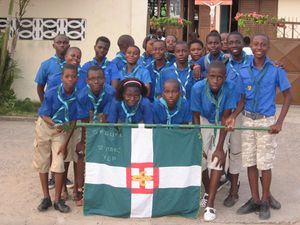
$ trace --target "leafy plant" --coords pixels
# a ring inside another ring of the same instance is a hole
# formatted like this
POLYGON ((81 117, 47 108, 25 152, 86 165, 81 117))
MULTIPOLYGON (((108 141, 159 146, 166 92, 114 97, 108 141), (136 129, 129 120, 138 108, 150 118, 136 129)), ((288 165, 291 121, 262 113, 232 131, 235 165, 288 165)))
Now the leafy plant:
POLYGON ((167 26, 175 27, 179 28, 183 28, 184 26, 191 25, 192 23, 191 21, 184 19, 180 17, 152 17, 150 20, 150 26, 152 29, 163 28, 167 26))

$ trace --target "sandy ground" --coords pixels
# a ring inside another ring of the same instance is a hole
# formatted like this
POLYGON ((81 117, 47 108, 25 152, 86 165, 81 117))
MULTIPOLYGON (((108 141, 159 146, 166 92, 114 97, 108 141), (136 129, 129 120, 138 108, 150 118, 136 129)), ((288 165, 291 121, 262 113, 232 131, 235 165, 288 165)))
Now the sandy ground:
MULTIPOLYGON (((8 121, 2 118, 0 122, 0 194, 2 203, 0 205, 0 225, 12 225, 16 224, 29 225, 80 224, 107 225, 111 224, 118 225, 124 224, 141 225, 177 225, 181 224, 190 225, 204 223, 201 213, 199 219, 195 220, 178 217, 166 217, 151 219, 119 219, 100 216, 83 216, 81 207, 77 207, 70 199, 67 203, 71 206, 72 211, 68 214, 62 214, 51 208, 46 212, 42 213, 38 212, 36 208, 39 203, 42 196, 38 176, 31 166, 34 132, 34 122, 26 121, 8 121)), ((258 215, 253 214, 242 216, 235 215, 235 212, 250 196, 245 170, 243 169, 241 175, 240 199, 234 207, 228 208, 222 206, 222 202, 228 192, 228 187, 223 188, 218 194, 216 199, 217 219, 213 224, 300 224, 300 169, 299 165, 300 157, 300 143, 299 139, 300 129, 300 107, 293 107, 290 111, 286 120, 283 131, 278 135, 278 142, 279 146, 274 171, 273 169, 272 193, 282 204, 281 210, 271 210, 272 217, 266 221, 262 221, 258 219, 258 215)), ((55 194, 51 191, 52 196, 55 194)))

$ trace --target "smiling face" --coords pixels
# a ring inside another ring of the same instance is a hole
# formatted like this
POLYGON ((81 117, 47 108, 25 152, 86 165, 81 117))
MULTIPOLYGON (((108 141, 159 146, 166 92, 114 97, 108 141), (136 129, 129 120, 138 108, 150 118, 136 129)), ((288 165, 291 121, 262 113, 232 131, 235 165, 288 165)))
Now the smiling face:
POLYGON ((228 36, 228 49, 231 55, 232 55, 236 57, 240 56, 242 53, 242 52, 244 45, 242 36, 237 34, 232 34, 228 36))
POLYGON ((255 35, 252 42, 252 51, 255 58, 260 59, 264 59, 266 55, 268 50, 269 50, 269 41, 267 37, 263 35, 255 35))
POLYGON ((164 84, 164 89, 162 95, 162 96, 165 100, 167 102, 168 108, 172 109, 175 108, 175 107, 180 96, 180 90, 178 82, 176 80, 172 80, 170 81, 166 81, 164 84))
POLYGON ((123 98, 125 103, 130 107, 132 107, 138 104, 141 94, 140 89, 138 87, 134 87, 128 86, 130 87, 126 87, 123 94, 123 98))
POLYGON ((127 48, 125 55, 126 60, 128 64, 130 64, 135 65, 137 62, 140 56, 140 54, 139 49, 133 46, 131 46, 127 48))
POLYGON ((65 59, 67 64, 71 64, 76 66, 80 66, 79 65, 81 61, 81 52, 76 48, 69 48, 66 54, 65 59))
POLYGON ((217 67, 210 67, 208 70, 207 76, 207 80, 210 87, 210 88, 214 94, 218 93, 218 92, 220 89, 225 80, 225 73, 226 73, 225 69, 224 69, 217 67))
POLYGON ((102 59, 106 56, 109 50, 109 43, 106 43, 102 41, 98 41, 96 45, 94 46, 95 54, 96 58, 101 60, 102 59))
POLYGON ((102 70, 89 70, 88 72, 87 79, 87 83, 91 88, 92 92, 96 95, 101 91, 104 85, 105 81, 105 77, 102 70))

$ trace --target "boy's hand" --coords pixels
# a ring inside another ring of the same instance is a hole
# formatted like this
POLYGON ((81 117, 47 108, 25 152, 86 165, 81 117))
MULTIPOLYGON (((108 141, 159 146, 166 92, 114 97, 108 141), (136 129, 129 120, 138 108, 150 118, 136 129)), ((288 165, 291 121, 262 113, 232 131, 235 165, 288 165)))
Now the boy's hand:
POLYGON ((197 80, 201 79, 201 66, 197 64, 193 65, 193 77, 196 81, 197 80))
POLYGON ((63 124, 55 124, 54 127, 58 133, 61 133, 63 130, 63 124))
POLYGON ((79 155, 84 155, 85 153, 85 145, 83 141, 79 141, 81 142, 77 143, 76 148, 76 153, 79 155))
POLYGON ((276 122, 274 125, 270 126, 270 130, 268 132, 271 134, 278 134, 282 129, 282 123, 276 122))
POLYGON ((273 64, 277 67, 284 69, 285 69, 284 65, 280 62, 278 61, 274 61, 273 64))
POLYGON ((217 161, 216 165, 217 167, 220 166, 224 165, 226 156, 224 152, 223 148, 217 148, 213 154, 212 155, 212 160, 213 162, 215 157, 216 157, 218 161, 217 161))
POLYGON ((67 146, 64 144, 63 143, 60 147, 58 152, 57 155, 62 154, 63 155, 63 159, 65 160, 68 154, 67 150, 67 146))
POLYGON ((234 131, 235 122, 235 118, 233 116, 229 116, 226 120, 225 122, 226 130, 229 131, 234 131))

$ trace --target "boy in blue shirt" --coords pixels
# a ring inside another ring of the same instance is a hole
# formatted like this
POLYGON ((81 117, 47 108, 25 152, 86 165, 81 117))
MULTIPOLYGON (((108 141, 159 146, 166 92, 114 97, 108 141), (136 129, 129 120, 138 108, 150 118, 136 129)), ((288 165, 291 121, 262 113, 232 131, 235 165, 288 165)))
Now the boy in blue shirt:
POLYGON ((202 41, 198 40, 199 39, 195 39, 188 43, 189 49, 190 59, 190 63, 193 69, 193 73, 194 77, 196 80, 201 79, 201 68, 199 64, 197 64, 197 62, 205 53, 205 49, 202 41))
POLYGON ((176 63, 176 58, 174 52, 175 52, 175 48, 177 41, 177 40, 176 36, 172 35, 167 35, 165 39, 166 47, 167 48, 166 57, 167 61, 169 61, 172 65, 175 61, 176 63))
POLYGON ((115 66, 114 68, 108 59, 106 57, 110 47, 110 40, 106 37, 102 36, 97 38, 94 48, 95 53, 95 57, 90 61, 86 62, 81 68, 84 73, 85 80, 86 78, 88 69, 92 66, 99 66, 104 72, 105 76, 105 80, 107 84, 111 84, 111 79, 112 73, 117 73, 118 70, 117 70, 115 66))
POLYGON ((193 85, 196 81, 193 77, 193 72, 189 63, 188 62, 188 54, 189 56, 188 46, 186 42, 177 42, 175 49, 176 62, 174 64, 167 68, 161 71, 160 81, 158 86, 157 87, 157 95, 160 96, 162 95, 163 85, 165 81, 165 80, 172 79, 176 79, 180 84, 181 96, 189 101, 191 89, 193 85))
POLYGON ((146 96, 147 94, 147 89, 143 83, 139 79, 133 78, 128 78, 121 81, 117 90, 116 97, 117 98, 112 101, 107 120, 110 123, 142 123, 153 124, 153 116, 152 105, 149 100, 146 96))
MULTIPOLYGON (((104 71, 98 66, 94 65, 89 68, 87 72, 87 83, 86 87, 81 90, 78 94, 77 99, 77 118, 86 123, 100 123, 98 122, 106 123, 109 112, 109 108, 115 94, 115 90, 109 85, 105 81, 104 71)), ((83 202, 84 171, 85 166, 84 163, 84 152, 85 148, 86 132, 85 127, 82 127, 82 133, 80 142, 76 145, 76 151, 78 155, 77 168, 77 174, 78 178, 77 181, 78 186, 77 195, 78 198, 76 202, 76 206, 82 206, 83 202)))
POLYGON ((210 64, 215 61, 217 61, 226 62, 226 58, 224 54, 221 50, 221 37, 219 33, 215 32, 211 32, 207 35, 206 40, 206 47, 209 52, 209 53, 201 57, 197 62, 197 64, 199 64, 201 68, 201 75, 202 77, 206 77, 207 72, 209 64, 210 64))
MULTIPOLYGON (((226 81, 226 66, 221 62, 217 61, 212 63, 208 67, 208 71, 207 78, 198 82, 193 86, 191 94, 191 108, 194 124, 200 124, 210 124, 212 125, 225 124, 225 120, 229 117, 232 109, 236 108, 235 92, 235 88, 233 84, 226 81)), ((202 180, 204 184, 206 194, 201 202, 202 206, 206 207, 204 211, 204 221, 213 221, 216 217, 216 211, 214 208, 214 202, 220 178, 222 174, 225 161, 225 156, 228 145, 228 138, 226 138, 226 130, 222 129, 221 130, 213 129, 202 129, 201 132, 202 136, 204 157, 202 163, 203 170, 202 175, 202 180), (209 179, 207 168, 211 169, 211 175, 209 179), (204 199, 207 198, 207 203, 204 199)))
POLYGON ((141 66, 137 64, 137 62, 140 57, 140 50, 137 46, 133 45, 135 46, 129 46, 126 51, 125 56, 126 60, 126 64, 124 66, 121 70, 119 70, 118 76, 113 75, 112 79, 112 83, 114 87, 118 86, 118 83, 122 80, 126 79, 127 78, 136 78, 143 82, 145 85, 147 89, 147 97, 150 93, 151 85, 151 78, 148 70, 141 66))
POLYGON ((43 102, 45 91, 45 86, 49 84, 48 83, 49 77, 62 71, 62 68, 65 63, 65 55, 67 50, 70 46, 69 43, 69 39, 66 35, 60 34, 54 38, 53 47, 55 50, 55 55, 50 58, 42 63, 37 73, 35 79, 36 84, 37 82, 37 93, 39 97, 41 103, 43 102))
POLYGON ((178 81, 174 79, 170 79, 165 81, 163 89, 162 97, 154 102, 153 106, 154 116, 154 124, 187 124, 191 122, 191 113, 190 109, 189 104, 186 99, 182 98, 180 95, 180 85, 178 81))
POLYGON ((242 163, 244 167, 247 167, 248 177, 252 198, 239 208, 237 214, 247 214, 253 212, 259 211, 259 219, 270 219, 270 198, 271 170, 273 167, 273 162, 275 158, 276 145, 275 135, 281 131, 284 119, 288 111, 291 100, 290 90, 291 86, 287 78, 286 73, 282 68, 276 67, 266 55, 269 48, 269 38, 265 35, 259 34, 254 36, 253 40, 252 49, 254 57, 248 66, 241 68, 240 72, 243 93, 237 108, 226 122, 229 129, 233 129, 236 118, 241 111, 243 111, 242 125, 248 127, 269 127, 270 131, 259 131, 247 130, 242 132, 241 140, 242 142, 242 163), (277 121, 275 117, 276 105, 275 106, 276 90, 277 86, 283 94, 283 105, 277 121), (258 170, 262 171, 262 197, 259 196, 258 179, 258 170))
POLYGON ((149 66, 154 59, 153 56, 153 43, 158 39, 153 35, 149 35, 144 39, 143 43, 143 47, 145 50, 145 51, 141 56, 138 61, 138 64, 141 66, 145 67, 145 68, 149 66))
POLYGON ((155 98, 156 89, 159 82, 160 78, 161 71, 165 68, 167 68, 171 65, 170 64, 166 59, 165 57, 166 47, 165 42, 162 40, 155 40, 153 44, 153 55, 154 59, 151 63, 147 68, 150 74, 151 80, 151 89, 149 98, 151 102, 153 102, 155 98))
POLYGON ((54 208, 64 213, 70 212, 70 208, 64 202, 61 198, 62 189, 65 177, 64 176, 64 160, 68 154, 68 148, 70 141, 76 122, 76 95, 75 86, 77 79, 77 68, 74 66, 66 63, 63 68, 62 77, 62 84, 46 92, 44 100, 39 110, 39 117, 35 129, 36 133, 34 145, 35 146, 33 164, 34 168, 38 171, 44 196, 42 201, 38 208, 39 211, 44 211, 51 207, 52 203, 49 192, 48 183, 48 176, 49 168, 55 175, 55 193, 54 208), (66 132, 63 130, 63 126, 68 124, 71 128, 70 132, 66 132))

